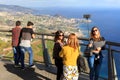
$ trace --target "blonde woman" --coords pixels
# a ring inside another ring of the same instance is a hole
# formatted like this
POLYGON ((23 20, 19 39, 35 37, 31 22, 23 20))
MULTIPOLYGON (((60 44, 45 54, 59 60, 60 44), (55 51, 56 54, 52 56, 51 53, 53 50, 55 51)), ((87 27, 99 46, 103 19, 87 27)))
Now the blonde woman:
POLYGON ((93 55, 87 58, 89 67, 90 69, 90 74, 89 77, 90 75, 90 80, 98 80, 100 70, 102 62, 103 57, 102 54, 101 50, 103 50, 105 45, 105 40, 103 36, 102 38, 99 30, 98 27, 95 26, 91 29, 90 38, 91 36, 90 41, 88 47, 91 47, 92 49, 92 51, 93 55))
POLYGON ((68 36, 67 45, 63 47, 59 55, 61 58, 62 56, 63 62, 63 80, 78 80, 78 76, 79 76, 78 72, 77 63, 77 59, 79 55, 79 45, 77 37, 74 33, 72 33, 68 36))

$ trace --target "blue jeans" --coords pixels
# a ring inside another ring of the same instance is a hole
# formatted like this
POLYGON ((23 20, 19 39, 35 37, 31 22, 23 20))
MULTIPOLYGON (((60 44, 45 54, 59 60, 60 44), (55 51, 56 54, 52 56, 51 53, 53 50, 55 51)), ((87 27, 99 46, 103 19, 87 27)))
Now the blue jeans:
POLYGON ((20 46, 13 46, 13 50, 14 60, 14 64, 17 65, 19 64, 20 60, 20 46))
POLYGON ((95 60, 95 54, 87 58, 88 63, 90 70, 90 75, 89 73, 90 80, 98 80, 101 66, 103 57, 101 55, 100 58, 97 60, 95 60))
POLYGON ((21 54, 21 67, 24 68, 25 67, 24 60, 25 56, 24 56, 27 51, 29 55, 29 65, 32 65, 33 63, 33 52, 31 47, 26 47, 20 46, 21 54))

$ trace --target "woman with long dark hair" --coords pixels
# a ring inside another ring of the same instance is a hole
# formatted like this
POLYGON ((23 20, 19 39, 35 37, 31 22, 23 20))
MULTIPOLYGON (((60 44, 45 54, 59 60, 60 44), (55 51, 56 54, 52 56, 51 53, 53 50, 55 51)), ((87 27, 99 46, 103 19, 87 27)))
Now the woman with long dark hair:
POLYGON ((54 43, 55 41, 53 51, 53 59, 55 60, 55 64, 57 68, 57 76, 56 80, 60 80, 63 74, 63 65, 62 58, 59 57, 59 53, 61 50, 64 44, 64 33, 60 30, 58 30, 55 34, 54 43))

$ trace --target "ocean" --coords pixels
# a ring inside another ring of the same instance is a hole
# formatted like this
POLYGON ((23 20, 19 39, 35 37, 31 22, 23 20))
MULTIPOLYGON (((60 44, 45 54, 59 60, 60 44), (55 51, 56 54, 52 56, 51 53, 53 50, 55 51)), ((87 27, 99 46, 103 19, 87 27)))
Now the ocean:
MULTIPOLYGON (((91 15, 89 19, 93 21, 90 24, 89 22, 89 26, 90 30, 93 26, 98 26, 100 30, 102 36, 104 36, 107 41, 111 41, 120 43, 120 35, 119 37, 120 31, 120 15, 119 17, 120 13, 120 9, 93 9, 77 8, 36 8, 34 9, 38 10, 37 14, 41 14, 45 15, 45 14, 49 15, 53 15, 52 16, 57 14, 63 16, 67 18, 81 18, 79 19, 83 18, 84 13, 85 14, 89 14, 91 15)), ((108 78, 106 77, 108 77, 107 58, 107 54, 104 55, 103 63, 101 71, 100 76, 108 78)), ((114 56, 116 63, 117 75, 119 78, 120 80, 120 67, 118 67, 120 63, 120 58, 119 60, 120 54, 115 53, 114 56)), ((79 27, 80 29, 87 30, 87 28, 86 24, 81 24, 79 27)), ((86 35, 89 33, 83 33, 86 35)), ((120 50, 120 46, 119 48, 116 48, 120 50)), ((108 51, 104 51, 105 53, 108 51)))
MULTIPOLYGON (((56 14, 63 16, 67 18, 81 18, 79 19, 83 18, 84 13, 85 14, 89 14, 91 15, 90 20, 92 20, 92 21, 89 26, 90 28, 94 26, 98 26, 102 34, 106 39, 107 40, 116 42, 120 42, 120 37, 118 35, 120 34, 119 30, 120 30, 119 24, 120 18, 119 13, 120 15, 120 9, 90 9, 74 8, 35 8, 40 11, 36 13, 41 14, 57 15, 56 14)), ((87 26, 81 26, 79 27, 84 27, 84 28, 87 26)))

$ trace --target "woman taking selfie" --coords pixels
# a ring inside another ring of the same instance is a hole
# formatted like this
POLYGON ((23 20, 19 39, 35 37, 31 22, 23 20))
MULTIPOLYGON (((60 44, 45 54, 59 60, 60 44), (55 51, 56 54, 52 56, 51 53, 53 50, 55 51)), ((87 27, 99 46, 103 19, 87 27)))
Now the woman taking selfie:
POLYGON ((91 52, 93 53, 91 56, 87 57, 88 63, 90 70, 90 76, 89 74, 90 80, 98 80, 99 76, 99 74, 102 62, 103 58, 102 51, 105 47, 105 40, 103 36, 102 38, 99 30, 96 26, 91 29, 90 37, 90 41, 88 47, 92 48, 91 52))

